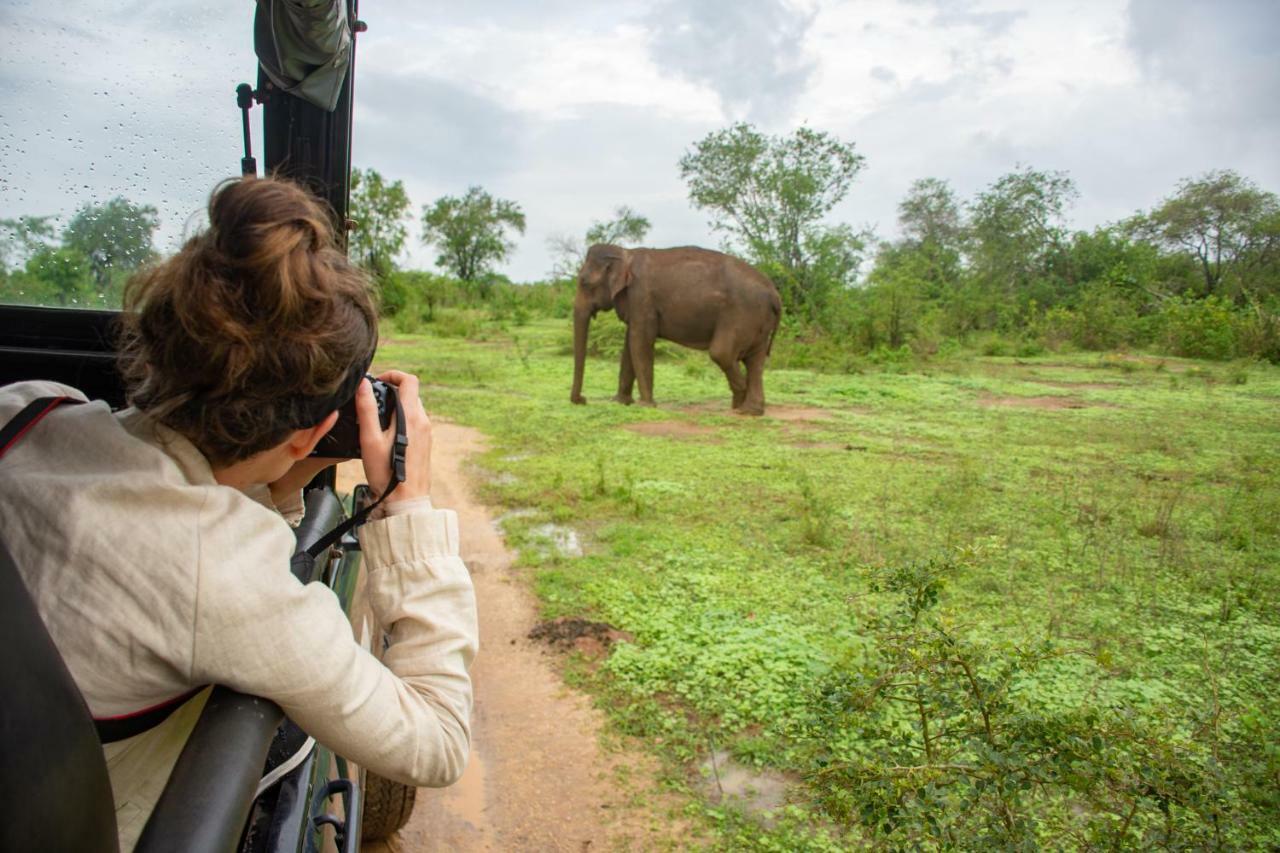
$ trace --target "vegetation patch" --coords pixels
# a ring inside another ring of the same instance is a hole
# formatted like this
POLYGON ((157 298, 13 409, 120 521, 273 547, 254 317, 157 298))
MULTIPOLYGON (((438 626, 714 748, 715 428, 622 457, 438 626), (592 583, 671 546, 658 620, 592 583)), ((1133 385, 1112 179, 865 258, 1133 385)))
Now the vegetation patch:
POLYGON ((631 424, 627 424, 624 428, 632 432, 642 435, 679 439, 715 439, 717 430, 713 427, 705 425, 683 421, 648 421, 631 424))
POLYGON ((999 407, 1024 407, 1048 410, 1071 409, 1082 409, 1094 405, 1106 405, 1097 403, 1091 403, 1076 397, 1066 396, 1008 396, 982 395, 978 401, 979 405, 990 408, 999 407))
POLYGON ((1280 758, 1273 735, 1280 723, 1280 460, 1280 368, 1251 363, 1241 384, 1236 363, 1178 360, 1181 371, 1126 355, 985 356, 965 352, 846 374, 792 368, 767 371, 765 418, 729 417, 719 370, 688 370, 697 355, 656 365, 659 411, 603 401, 616 384, 616 363, 587 360, 587 406, 570 406, 567 318, 523 322, 480 320, 473 337, 399 335, 406 343, 378 358, 423 375, 432 412, 484 430, 491 442, 482 498, 510 513, 501 524, 534 583, 546 621, 585 627, 565 646, 592 664, 571 669, 621 731, 648 744, 666 762, 670 781, 723 849, 793 850, 1165 847, 1263 850, 1280 844, 1280 758), (706 771, 710 756, 755 778, 784 778, 782 805, 763 808, 709 792, 706 771), (974 406, 977 398, 1026 398, 1039 379, 1074 384, 1062 398, 1088 404, 1068 412, 1029 405, 974 406), (547 523, 590 534, 580 557, 549 547, 537 531, 547 523), (650 433, 676 421, 698 427, 694 441, 650 433))

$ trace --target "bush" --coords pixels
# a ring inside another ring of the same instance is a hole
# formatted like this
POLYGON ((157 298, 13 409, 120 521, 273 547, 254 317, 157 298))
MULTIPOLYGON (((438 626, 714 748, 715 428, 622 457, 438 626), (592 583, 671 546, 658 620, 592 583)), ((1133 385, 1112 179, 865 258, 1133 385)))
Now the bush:
POLYGON ((394 270, 379 279, 380 312, 386 317, 397 317, 403 313, 410 324, 433 322, 436 309, 443 307, 456 307, 468 304, 470 300, 463 284, 452 278, 418 270, 394 270))
POLYGON ((1236 355, 1238 315, 1231 303, 1224 299, 1214 296, 1198 299, 1188 295, 1167 300, 1159 314, 1165 350, 1174 355, 1219 360, 1229 359, 1236 355))
POLYGON ((783 324, 775 336, 769 362, 770 367, 788 369, 810 369, 831 373, 861 373, 863 365, 861 356, 864 351, 857 340, 831 333, 821 328, 802 325, 784 317, 783 324))
POLYGON ((1026 333, 1045 347, 1059 349, 1068 344, 1081 350, 1104 351, 1126 346, 1137 346, 1149 342, 1148 322, 1139 314, 1138 307, 1126 293, 1108 284, 1098 282, 1086 286, 1071 306, 1061 305, 1052 307, 1042 314, 1036 314, 1033 306, 1026 333))
POLYGON ((1237 355, 1263 359, 1280 365, 1280 315, 1264 306, 1256 303, 1240 315, 1237 325, 1237 355))

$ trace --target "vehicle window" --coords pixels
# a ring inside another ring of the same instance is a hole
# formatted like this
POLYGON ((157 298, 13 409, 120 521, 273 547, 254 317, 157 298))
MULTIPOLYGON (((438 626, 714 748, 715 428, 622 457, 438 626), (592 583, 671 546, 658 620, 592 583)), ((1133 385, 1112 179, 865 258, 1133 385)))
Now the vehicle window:
POLYGON ((242 148, 241 120, 233 91, 239 82, 255 83, 256 61, 250 36, 255 5, 153 0, 124 4, 108 1, 47 3, 40 0, 7 0, 0 8, 4 45, 0 52, 0 150, 5 167, 0 173, 0 302, 73 307, 118 307, 124 282, 142 263, 175 250, 204 220, 204 200, 217 181, 238 174, 242 148))

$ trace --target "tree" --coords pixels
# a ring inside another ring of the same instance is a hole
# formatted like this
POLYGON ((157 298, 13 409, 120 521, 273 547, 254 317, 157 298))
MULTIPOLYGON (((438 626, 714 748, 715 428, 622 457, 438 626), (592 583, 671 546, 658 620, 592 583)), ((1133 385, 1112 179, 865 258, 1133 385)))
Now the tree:
POLYGON ((62 238, 63 246, 79 252, 87 258, 96 284, 102 291, 110 288, 112 271, 131 271, 151 259, 154 254, 152 240, 159 223, 156 209, 149 205, 137 205, 122 197, 116 197, 101 205, 87 203, 79 209, 63 232, 62 238))
POLYGON ((916 245, 931 243, 956 249, 963 243, 964 226, 960 207, 949 184, 945 180, 929 177, 914 181, 899 206, 899 223, 905 238, 916 245))
POLYGON ((918 255, 917 272, 926 286, 928 295, 935 298, 947 294, 960 278, 962 253, 965 247, 965 227, 960 206, 947 182, 936 178, 925 178, 914 181, 899 207, 899 223, 903 236, 898 252, 910 252, 918 255))
POLYGON ((651 226, 649 220, 625 205, 615 208, 613 220, 595 221, 586 233, 586 242, 588 246, 600 243, 622 245, 636 245, 643 241, 651 226))
POLYGON ((1065 245, 1068 233, 1065 223, 1065 211, 1078 195, 1073 181, 1065 172, 1044 172, 1023 167, 1001 177, 978 196, 971 206, 970 219, 972 267, 980 285, 988 289, 991 296, 1007 304, 1037 298, 1044 304, 1046 280, 1050 276, 1053 261, 1065 245))
POLYGON ((1091 284, 1099 284, 1133 295, 1137 292, 1152 296, 1151 286, 1156 278, 1158 251, 1152 244, 1130 239, 1117 226, 1099 226, 1091 232, 1080 231, 1072 235, 1062 266, 1062 272, 1071 288, 1077 288, 1091 284))
POLYGON ((496 263, 504 260, 516 245, 506 237, 507 228, 523 235, 525 228, 525 216, 516 202, 494 198, 479 186, 472 186, 462 198, 447 196, 438 199, 431 207, 423 206, 422 243, 436 247, 441 251, 435 263, 467 283, 474 283, 496 263))
POLYGON ((650 226, 649 220, 624 204, 615 208, 613 220, 593 221, 582 240, 571 236, 560 234, 549 237, 546 242, 553 259, 551 275, 555 279, 573 278, 585 259, 586 250, 589 246, 599 243, 632 246, 640 244, 648 233, 650 226))
POLYGON ((49 246, 55 235, 51 216, 21 216, 15 219, 0 219, 0 272, 21 267, 40 250, 49 246))
POLYGON ((27 261, 23 269, 10 272, 0 283, 0 301, 24 304, 52 306, 117 305, 114 291, 106 292, 96 287, 91 271, 89 260, 77 250, 46 245, 38 249, 27 261))
POLYGON ((351 217, 357 225, 350 235, 349 251, 358 264, 381 280, 395 267, 395 257, 403 250, 407 237, 405 222, 410 210, 410 200, 400 179, 389 183, 374 169, 363 170, 353 169, 351 175, 351 217))
POLYGON ((748 124, 740 123, 706 136, 681 158, 679 167, 694 206, 712 212, 711 226, 741 243, 753 261, 784 273, 786 281, 778 283, 791 307, 800 307, 813 317, 823 289, 848 284, 820 279, 815 270, 815 251, 836 250, 845 255, 861 251, 860 238, 849 229, 827 229, 820 224, 823 217, 843 199, 865 160, 850 143, 843 143, 828 134, 802 127, 788 137, 768 137, 748 124))
POLYGON ((875 265, 868 277, 866 289, 866 308, 870 322, 867 345, 872 348, 882 342, 895 349, 903 346, 914 332, 923 300, 923 292, 931 274, 929 257, 913 241, 907 239, 893 243, 885 242, 879 246, 875 265))
POLYGON ((1132 233, 1170 252, 1185 254, 1194 260, 1202 275, 1204 296, 1222 294, 1243 302, 1267 293, 1274 295, 1280 292, 1280 198, 1259 188, 1251 181, 1230 170, 1210 172, 1197 179, 1185 179, 1179 183, 1176 193, 1148 214, 1139 216, 1127 223, 1132 233))

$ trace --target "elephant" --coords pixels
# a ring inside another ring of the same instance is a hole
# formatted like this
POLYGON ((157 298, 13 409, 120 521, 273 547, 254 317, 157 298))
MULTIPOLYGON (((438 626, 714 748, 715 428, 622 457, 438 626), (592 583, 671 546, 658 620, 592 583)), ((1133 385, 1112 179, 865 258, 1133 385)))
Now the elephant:
POLYGON ((618 391, 613 400, 625 404, 633 404, 632 389, 639 383, 639 404, 653 406, 653 372, 655 340, 661 338, 695 349, 705 350, 725 374, 732 392, 732 409, 739 414, 762 415, 764 411, 763 369, 783 310, 778 292, 769 279, 742 260, 720 252, 694 247, 660 249, 626 248, 610 244, 592 244, 580 269, 574 307, 574 372, 570 401, 578 405, 586 402, 581 393, 589 327, 594 314, 612 308, 627 328, 619 369, 618 391))

